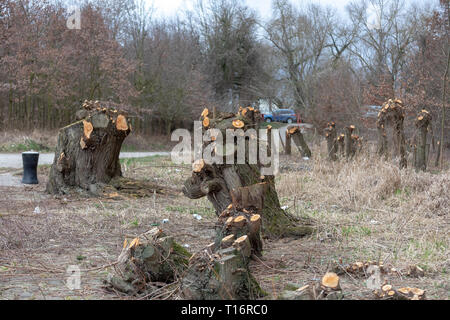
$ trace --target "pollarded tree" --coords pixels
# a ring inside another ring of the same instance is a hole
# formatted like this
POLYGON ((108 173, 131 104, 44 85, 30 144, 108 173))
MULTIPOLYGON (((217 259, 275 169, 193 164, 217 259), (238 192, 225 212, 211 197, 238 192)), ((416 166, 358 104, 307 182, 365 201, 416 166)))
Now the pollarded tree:
MULTIPOLYGON (((207 108, 203 113, 203 134, 210 134, 210 139, 203 144, 203 156, 209 149, 214 156, 212 160, 223 159, 219 161, 213 161, 209 163, 203 159, 199 159, 194 163, 192 176, 185 181, 183 192, 188 198, 197 199, 206 196, 213 205, 218 216, 227 214, 227 209, 231 208, 259 214, 262 220, 263 233, 268 236, 302 236, 311 233, 312 229, 281 209, 275 186, 274 171, 262 175, 262 167, 267 164, 261 161, 262 148, 267 148, 257 130, 261 117, 259 111, 249 107, 240 110, 237 114, 220 112, 216 115, 210 115, 207 108), (242 131, 232 131, 236 134, 231 143, 227 138, 225 146, 217 136, 226 137, 229 130, 238 130, 242 131)), ((274 150, 271 143, 267 154, 274 155, 279 150, 274 150)), ((273 156, 270 165, 277 166, 273 156)))

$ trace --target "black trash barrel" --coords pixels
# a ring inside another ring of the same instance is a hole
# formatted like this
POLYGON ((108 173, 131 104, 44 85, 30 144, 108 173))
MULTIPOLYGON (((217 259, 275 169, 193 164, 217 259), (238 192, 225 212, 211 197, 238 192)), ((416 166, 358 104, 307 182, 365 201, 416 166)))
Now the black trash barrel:
POLYGON ((23 165, 23 174, 22 183, 25 184, 38 184, 37 173, 37 168, 39 156, 39 152, 36 152, 30 151, 28 152, 24 152, 22 153, 23 165))

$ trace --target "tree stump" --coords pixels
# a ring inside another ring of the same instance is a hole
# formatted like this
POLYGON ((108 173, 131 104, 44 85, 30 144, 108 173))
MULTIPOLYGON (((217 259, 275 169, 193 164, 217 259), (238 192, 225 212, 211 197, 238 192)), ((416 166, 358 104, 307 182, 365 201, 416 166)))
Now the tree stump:
POLYGON ((96 193, 99 185, 109 183, 113 178, 122 176, 121 167, 119 161, 119 155, 122 143, 131 130, 124 112, 108 108, 98 102, 86 101, 83 105, 83 109, 77 115, 84 118, 59 130, 57 146, 46 189, 50 193, 55 194, 68 193, 70 188, 77 187, 96 193))
POLYGON ((235 134, 233 141, 226 141, 224 154, 220 155, 218 151, 219 141, 213 140, 205 142, 203 150, 212 150, 215 156, 219 156, 220 162, 215 160, 208 164, 204 159, 194 161, 192 176, 184 182, 183 192, 189 199, 196 199, 206 196, 213 205, 218 216, 232 203, 239 210, 245 209, 261 215, 264 235, 276 237, 281 236, 302 236, 312 233, 311 226, 301 225, 298 220, 281 209, 275 186, 273 175, 261 176, 261 162, 249 161, 256 155, 249 151, 251 143, 256 143, 256 150, 260 151, 268 148, 261 144, 263 140, 258 138, 258 133, 249 129, 258 129, 260 120, 259 111, 252 108, 241 109, 237 114, 221 113, 219 112, 214 120, 207 118, 207 111, 203 117, 203 133, 207 134, 207 129, 219 130, 225 138, 227 129, 242 129, 242 131, 230 131, 235 134), (243 162, 239 161, 239 152, 235 146, 245 142, 245 152, 243 162))
MULTIPOLYGON (((339 276, 332 272, 327 272, 320 281, 313 281, 306 285, 299 287, 295 290, 286 290, 282 292, 278 299, 283 300, 340 300, 344 298, 344 294, 342 292, 339 281, 340 281, 339 276)), ((296 288, 297 284, 292 286, 296 288)))
POLYGON ((416 119, 415 124, 419 131, 419 141, 417 145, 415 158, 415 166, 416 170, 421 170, 425 171, 427 167, 427 155, 426 157, 427 151, 427 133, 431 125, 432 118, 430 114, 427 110, 421 110, 418 115, 416 119))
POLYGON ((200 251, 193 255, 189 262, 189 266, 184 276, 181 281, 181 291, 184 298, 192 300, 253 300, 267 295, 260 287, 257 281, 251 274, 248 268, 249 252, 249 242, 247 236, 236 239, 229 247, 213 252, 209 247, 200 251))
POLYGON ((292 146, 292 141, 291 136, 288 131, 289 130, 286 130, 285 137, 285 154, 287 155, 291 155, 292 151, 291 152, 292 146))
POLYGON ((393 141, 397 141, 400 157, 399 165, 401 169, 407 167, 406 152, 406 143, 403 129, 404 115, 404 107, 402 101, 398 99, 390 99, 384 103, 382 108, 378 115, 377 121, 378 139, 378 155, 384 155, 387 160, 388 156, 388 145, 386 131, 386 125, 390 123, 394 129, 394 134, 393 141))
POLYGON ((310 158, 311 156, 311 151, 308 146, 299 127, 297 126, 288 126, 288 127, 286 131, 287 138, 289 135, 289 138, 293 140, 302 156, 302 157, 306 157, 310 158))
POLYGON ((380 290, 374 290, 373 293, 377 298, 384 300, 426 300, 425 290, 418 288, 405 287, 396 289, 390 284, 384 284, 380 290))
POLYGON ((255 212, 251 212, 245 209, 239 210, 233 205, 230 205, 220 214, 217 227, 218 229, 215 247, 226 248, 230 246, 232 240, 237 239, 243 236, 247 236, 250 243, 251 253, 260 256, 262 252, 263 245, 261 236, 262 222, 261 216, 255 212))
POLYGON ((441 154, 440 141, 437 141, 437 152, 435 160, 435 166, 438 167, 441 154))
POLYGON ((336 131, 335 124, 334 122, 330 122, 327 124, 327 128, 325 128, 325 136, 327 143, 327 148, 328 158, 333 161, 337 161, 337 157, 336 155, 338 147, 338 142, 336 136, 336 131))

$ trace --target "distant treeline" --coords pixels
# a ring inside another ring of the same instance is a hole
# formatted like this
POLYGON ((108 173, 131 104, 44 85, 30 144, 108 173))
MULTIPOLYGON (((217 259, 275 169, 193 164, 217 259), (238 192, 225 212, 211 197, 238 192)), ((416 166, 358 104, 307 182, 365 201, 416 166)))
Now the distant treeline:
POLYGON ((448 88, 448 79, 445 74, 449 59, 449 3, 444 0, 413 4, 399 0, 360 0, 349 3, 345 17, 340 17, 336 10, 316 4, 294 6, 289 0, 272 0, 272 17, 263 20, 240 0, 199 0, 192 11, 187 11, 172 19, 157 19, 145 0, 87 0, 79 2, 80 29, 72 29, 78 11, 69 12, 65 1, 0 0, 0 130, 19 129, 57 129, 75 120, 75 114, 84 100, 110 101, 121 104, 132 110, 132 127, 142 134, 167 134, 177 127, 190 127, 203 108, 216 106, 218 110, 236 111, 239 106, 256 105, 263 99, 272 107, 294 108, 304 120, 314 123, 320 130, 330 120, 343 124, 367 125, 362 105, 381 105, 385 100, 395 97, 402 99, 411 115, 425 107, 431 112, 436 129, 441 126, 442 106, 448 102, 448 95, 443 95, 444 83, 448 88))

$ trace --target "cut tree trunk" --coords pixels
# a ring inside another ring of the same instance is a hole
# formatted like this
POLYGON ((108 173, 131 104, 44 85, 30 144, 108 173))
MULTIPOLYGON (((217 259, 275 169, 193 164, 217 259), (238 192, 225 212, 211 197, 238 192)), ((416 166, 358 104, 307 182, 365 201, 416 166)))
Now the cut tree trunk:
POLYGON ((400 156, 399 168, 402 169, 407 167, 406 152, 406 144, 403 127, 404 117, 404 107, 402 101, 398 99, 390 99, 384 103, 382 108, 378 115, 377 121, 378 137, 378 155, 384 155, 386 160, 388 159, 388 147, 386 129, 386 125, 391 122, 394 129, 394 135, 393 140, 398 142, 398 152, 400 156))
MULTIPOLYGON (((339 282, 339 276, 331 272, 327 272, 320 281, 314 281, 295 290, 285 290, 280 294, 279 299, 284 300, 340 300, 344 298, 339 282)), ((294 289, 297 285, 293 285, 294 289)))
POLYGON ((286 134, 290 136, 293 140, 302 156, 302 157, 306 157, 310 158, 311 156, 311 151, 307 144, 306 143, 299 127, 297 126, 289 126, 287 129, 286 134))
POLYGON ((122 143, 131 130, 126 118, 126 114, 116 110, 104 107, 98 102, 88 102, 83 103, 84 110, 76 116, 84 118, 59 130, 59 132, 54 161, 51 168, 47 188, 48 192, 54 194, 68 193, 71 188, 76 187, 96 193, 102 184, 108 184, 113 178, 122 176, 121 167, 119 161, 119 155, 122 143))
POLYGON ((438 167, 439 165, 440 158, 441 152, 440 141, 437 141, 437 153, 435 161, 435 166, 438 167))
POLYGON ((325 128, 325 136, 327 143, 327 148, 328 158, 333 161, 337 160, 337 156, 336 156, 338 144, 337 146, 336 130, 334 122, 330 122, 327 124, 327 128, 325 128))
POLYGON ((220 214, 217 227, 218 229, 215 247, 219 247, 224 248, 229 247, 234 240, 243 236, 247 236, 250 243, 251 253, 260 256, 262 252, 263 244, 261 234, 262 224, 262 220, 260 215, 256 213, 253 213, 245 209, 239 210, 233 205, 231 205, 220 214))
POLYGON ((337 138, 337 142, 339 150, 340 156, 341 158, 345 157, 345 144, 344 139, 345 141, 345 136, 344 134, 340 134, 337 138))
MULTIPOLYGON (((305 225, 298 220, 281 209, 275 186, 273 175, 261 176, 261 163, 250 163, 249 158, 250 154, 247 149, 244 163, 237 163, 235 151, 233 164, 227 163, 225 158, 221 163, 207 163, 202 158, 194 163, 194 169, 191 176, 184 183, 183 192, 188 198, 195 199, 206 196, 213 205, 218 216, 231 204, 238 210, 246 210, 260 215, 262 220, 262 230, 264 235, 273 237, 284 236, 303 236, 312 233, 312 226, 305 225)), ((204 126, 204 131, 208 128, 220 129, 223 137, 227 136, 225 130, 240 128, 246 133, 250 133, 249 129, 258 129, 260 120, 259 111, 251 108, 246 108, 235 114, 222 113, 218 112, 216 120, 210 120, 207 127, 204 126)), ((204 147, 210 147, 210 143, 217 143, 214 141, 205 143, 204 147)), ((251 138, 242 137, 248 145, 251 138)), ((258 144, 262 143, 261 139, 256 139, 258 144)))
POLYGON ((355 127, 352 125, 345 127, 344 130, 345 138, 344 136, 345 150, 345 155, 347 159, 350 159, 354 154, 354 149, 353 145, 352 132, 354 131, 355 127))
POLYGON ((248 263, 250 256, 249 242, 247 236, 235 239, 231 246, 214 251, 209 247, 194 254, 189 261, 189 266, 184 276, 181 280, 181 291, 184 299, 195 300, 254 300, 266 295, 248 269, 248 263))
POLYGON ((291 136, 288 131, 289 130, 286 130, 285 139, 285 154, 287 155, 291 155, 292 141, 291 136))
POLYGON ((106 281, 107 285, 121 292, 132 295, 143 293, 147 294, 154 290, 151 284, 156 282, 163 283, 171 283, 176 281, 183 275, 187 268, 189 263, 189 259, 192 255, 182 247, 170 236, 165 235, 161 229, 156 227, 129 241, 125 240, 122 251, 119 256, 113 273, 109 275, 106 281))
POLYGON ((378 119, 377 122, 378 139, 377 152, 380 156, 384 156, 387 161, 388 153, 387 144, 388 146, 387 140, 387 136, 385 128, 385 121, 383 120, 378 119))
POLYGON ((425 300, 426 298, 425 294, 425 290, 418 288, 405 287, 396 289, 390 284, 384 284, 380 290, 374 290, 373 292, 376 297, 383 300, 425 300))

